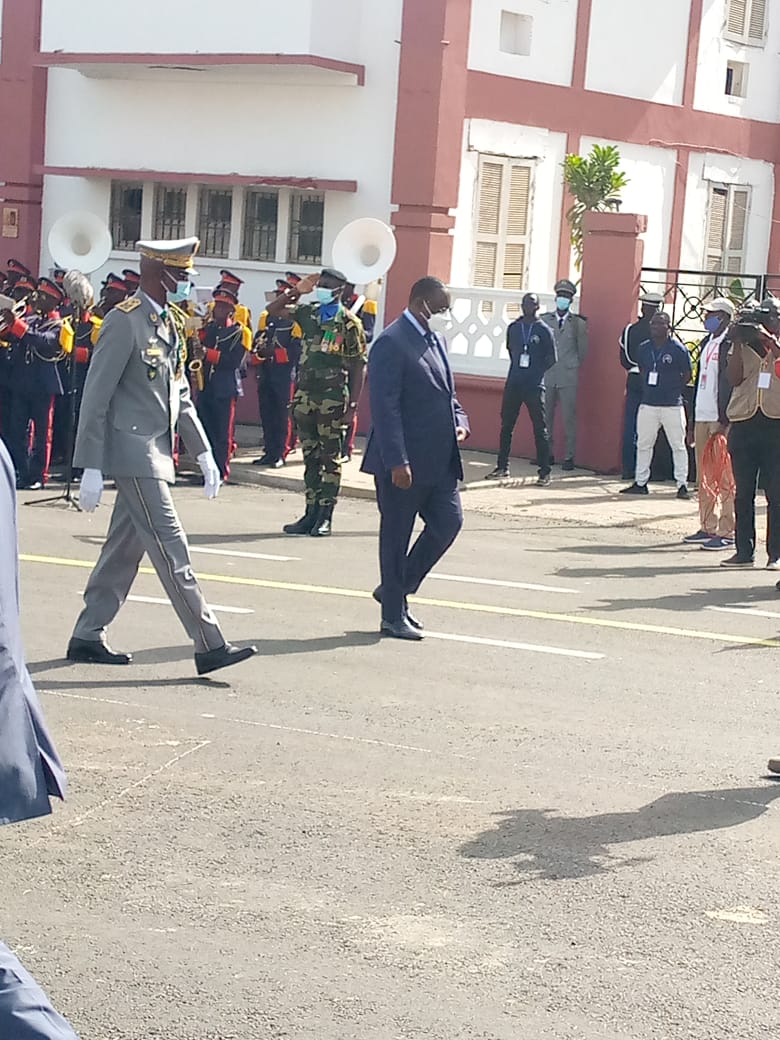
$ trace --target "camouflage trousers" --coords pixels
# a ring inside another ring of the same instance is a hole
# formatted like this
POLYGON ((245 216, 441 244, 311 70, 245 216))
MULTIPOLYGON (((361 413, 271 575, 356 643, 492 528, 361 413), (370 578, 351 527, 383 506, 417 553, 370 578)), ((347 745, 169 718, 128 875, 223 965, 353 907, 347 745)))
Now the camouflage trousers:
POLYGON ((336 395, 322 400, 299 389, 294 399, 293 414, 298 430, 304 461, 304 483, 307 505, 334 505, 340 492, 344 427, 345 399, 335 400, 336 395))

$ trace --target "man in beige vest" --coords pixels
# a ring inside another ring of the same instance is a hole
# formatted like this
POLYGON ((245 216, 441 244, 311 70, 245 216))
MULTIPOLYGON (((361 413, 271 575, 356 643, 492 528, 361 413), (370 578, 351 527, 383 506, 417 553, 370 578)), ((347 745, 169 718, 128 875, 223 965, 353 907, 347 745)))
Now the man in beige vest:
POLYGON ((759 309, 737 321, 733 330, 734 342, 728 359, 727 376, 733 387, 727 411, 730 424, 729 447, 736 486, 735 507, 736 521, 735 554, 720 564, 727 567, 753 567, 755 551, 755 496, 759 473, 767 500, 767 528, 769 564, 780 559, 780 381, 774 368, 780 353, 780 303, 771 297, 763 301, 759 309))
POLYGON ((140 290, 113 309, 103 324, 85 383, 73 464, 83 470, 79 498, 81 509, 92 513, 100 503, 105 474, 115 478, 117 496, 106 540, 84 593, 85 607, 78 619, 66 655, 71 661, 116 665, 130 664, 131 655, 112 651, 106 641, 106 630, 126 599, 146 551, 194 647, 197 673, 203 674, 240 662, 257 652, 255 647, 236 648, 226 641, 193 573, 187 540, 176 512, 170 488, 175 482, 173 444, 177 425, 184 444, 202 469, 206 498, 217 497, 221 477, 190 395, 186 369, 186 348, 183 322, 175 304, 188 299, 198 239, 137 243, 141 258, 140 290))
POLYGON ((561 467, 565 471, 573 471, 576 448, 576 406, 579 371, 588 349, 587 319, 570 311, 577 287, 567 279, 562 279, 555 284, 556 310, 542 315, 540 319, 551 329, 555 343, 557 363, 545 373, 545 405, 546 423, 551 442, 554 442, 554 423, 558 400, 562 408, 565 435, 565 457, 561 467))

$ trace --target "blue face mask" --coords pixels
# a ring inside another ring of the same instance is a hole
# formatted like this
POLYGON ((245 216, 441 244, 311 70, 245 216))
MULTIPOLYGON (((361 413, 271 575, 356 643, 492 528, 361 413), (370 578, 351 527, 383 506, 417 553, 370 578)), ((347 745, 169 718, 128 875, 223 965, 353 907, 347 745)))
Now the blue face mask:
POLYGON ((176 304, 177 303, 185 302, 191 297, 192 283, 188 280, 176 281, 176 290, 167 290, 166 293, 168 303, 176 304))
POLYGON ((564 312, 569 310, 571 306, 571 299, 567 297, 561 296, 556 297, 556 306, 559 311, 564 312))
POLYGON ((334 302, 334 298, 335 290, 323 287, 317 287, 316 292, 317 300, 321 305, 326 306, 334 302))
POLYGON ((709 314, 704 322, 704 327, 707 332, 714 333, 718 331, 721 321, 715 314, 709 314))

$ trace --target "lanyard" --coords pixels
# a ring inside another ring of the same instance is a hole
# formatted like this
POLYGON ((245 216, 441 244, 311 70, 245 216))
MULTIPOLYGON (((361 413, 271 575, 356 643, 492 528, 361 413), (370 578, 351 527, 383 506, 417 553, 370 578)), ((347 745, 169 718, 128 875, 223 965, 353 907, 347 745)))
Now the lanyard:
POLYGON ((535 322, 526 327, 526 322, 521 322, 521 330, 523 341, 523 352, 528 354, 528 348, 530 344, 534 328, 535 322))
POLYGON ((704 364, 705 369, 707 368, 712 360, 715 353, 719 348, 721 341, 718 339, 713 339, 711 348, 705 353, 704 364))

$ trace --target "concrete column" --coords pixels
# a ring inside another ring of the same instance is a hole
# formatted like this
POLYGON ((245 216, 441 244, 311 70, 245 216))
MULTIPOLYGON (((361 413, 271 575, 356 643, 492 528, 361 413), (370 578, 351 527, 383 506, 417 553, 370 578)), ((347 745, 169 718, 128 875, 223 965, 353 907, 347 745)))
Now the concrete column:
POLYGON ((385 322, 393 321, 406 306, 409 286, 417 279, 430 273, 447 283, 451 273, 453 219, 449 211, 457 207, 468 75, 467 66, 472 0, 404 0, 392 200, 399 208, 392 218, 398 241, 398 256, 386 282, 385 322))
POLYGON ((644 248, 643 240, 639 236, 647 230, 647 216, 625 213, 588 213, 586 217, 581 289, 581 313, 588 317, 590 350, 581 370, 578 394, 578 432, 577 461, 586 468, 605 473, 619 472, 625 387, 625 371, 619 363, 618 339, 625 326, 636 319, 644 248))
POLYGON ((35 59, 40 47, 41 15, 41 0, 2 0, 2 59, 0 63, 0 124, 3 128, 4 144, 0 152, 0 205, 6 226, 12 213, 18 218, 15 236, 10 234, 7 226, 0 230, 0 265, 4 268, 9 258, 14 257, 26 263, 37 276, 39 267, 43 176, 40 170, 44 161, 47 73, 45 69, 35 67, 35 59))

